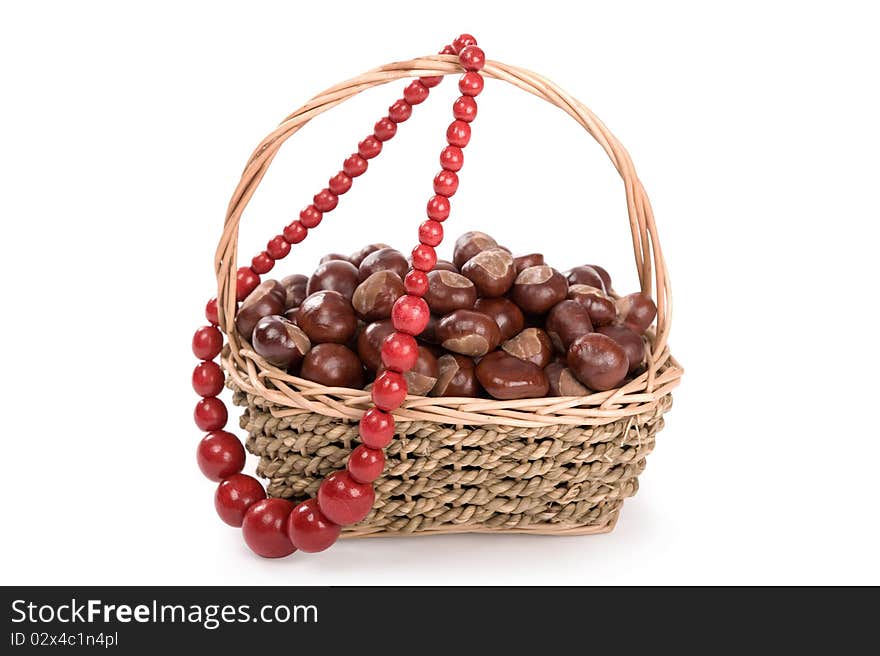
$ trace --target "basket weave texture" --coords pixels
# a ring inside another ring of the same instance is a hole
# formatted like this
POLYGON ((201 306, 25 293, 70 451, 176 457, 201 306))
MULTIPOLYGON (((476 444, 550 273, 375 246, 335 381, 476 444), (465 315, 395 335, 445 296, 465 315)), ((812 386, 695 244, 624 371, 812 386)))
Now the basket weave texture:
MULTIPOLYGON (((351 537, 497 531, 579 535, 612 530, 624 499, 636 493, 641 472, 672 402, 670 393, 684 373, 667 348, 671 314, 671 288, 649 201, 626 151, 592 112, 545 78, 525 70, 489 60, 483 70, 484 75, 509 82, 556 105, 580 123, 604 149, 624 181, 635 260, 642 291, 653 296, 658 308, 656 328, 648 333, 645 371, 621 388, 579 397, 558 397, 504 401, 485 399, 410 396, 395 414, 398 436, 386 450, 387 470, 375 483, 376 501, 370 515, 361 523, 345 529, 343 536, 351 537)), ((312 118, 368 88, 406 77, 455 74, 463 71, 453 56, 439 55, 383 66, 325 91, 285 119, 255 150, 233 195, 215 260, 221 327, 229 338, 221 359, 236 403, 245 408, 240 425, 248 431, 247 449, 261 458, 257 473, 268 479, 268 494, 298 501, 315 495, 322 477, 343 467, 350 452, 358 444, 357 421, 371 403, 368 391, 326 387, 288 374, 263 361, 234 330, 238 228, 241 215, 282 144, 312 118)))

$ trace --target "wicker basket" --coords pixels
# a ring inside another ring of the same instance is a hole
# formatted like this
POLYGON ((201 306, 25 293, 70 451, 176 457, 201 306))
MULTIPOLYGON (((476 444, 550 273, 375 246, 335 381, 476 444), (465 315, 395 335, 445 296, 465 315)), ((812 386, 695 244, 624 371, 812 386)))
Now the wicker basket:
MULTIPOLYGON (((614 527, 624 499, 636 494, 639 476, 672 401, 670 394, 683 373, 667 348, 671 310, 670 284, 649 201, 625 149, 590 110, 541 75, 490 60, 482 74, 511 83, 550 102, 570 115, 601 144, 624 181, 636 265, 642 291, 653 295, 658 309, 655 329, 648 332, 646 371, 623 387, 587 396, 498 401, 489 399, 409 397, 396 414, 398 436, 387 450, 387 469, 375 483, 376 499, 372 513, 361 523, 345 529, 343 536, 353 537, 470 532, 509 532, 571 535, 608 532, 614 527)), ((314 117, 365 90, 404 77, 457 74, 462 71, 454 56, 438 55, 387 65, 326 90, 285 119, 255 150, 231 199, 215 261, 221 327, 229 338, 221 359, 237 404, 245 408, 241 424, 249 433, 247 448, 260 457, 258 473, 268 479, 268 494, 298 501, 315 495, 323 476, 341 468, 357 442, 357 421, 370 403, 370 393, 358 389, 330 388, 293 376, 266 363, 235 333, 237 240, 240 217, 282 144, 314 117)))

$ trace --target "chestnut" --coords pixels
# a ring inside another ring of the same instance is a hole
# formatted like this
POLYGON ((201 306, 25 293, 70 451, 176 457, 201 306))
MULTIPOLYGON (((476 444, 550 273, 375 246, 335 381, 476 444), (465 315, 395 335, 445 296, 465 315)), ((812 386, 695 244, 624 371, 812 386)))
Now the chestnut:
POLYGON ((280 282, 270 279, 259 284, 245 299, 238 310, 235 321, 236 330, 243 339, 250 341, 256 324, 263 316, 278 315, 283 312, 286 298, 286 291, 280 282))
POLYGON ((298 325, 297 320, 298 315, 299 311, 299 307, 294 307, 296 308, 291 308, 284 311, 283 316, 288 320, 297 325, 298 325))
POLYGON ((378 271, 389 270, 397 274, 402 280, 410 268, 406 258, 402 253, 390 247, 386 247, 369 253, 362 261, 358 268, 360 281, 366 280, 369 276, 378 271))
POLYGON ((580 383, 568 367, 564 364, 560 362, 553 362, 546 367, 544 371, 547 376, 549 384, 549 396, 586 396, 591 393, 584 385, 580 383))
POLYGON ((581 265, 570 270, 565 274, 569 285, 582 284, 598 288, 604 292, 607 291, 603 281, 599 273, 593 267, 586 265, 581 265))
POLYGON ((318 291, 327 290, 338 292, 350 301, 359 282, 358 269, 348 261, 332 260, 319 265, 310 278, 307 287, 307 294, 311 295, 318 291))
POLYGON ((589 264, 588 266, 594 269, 601 279, 603 283, 605 291, 609 293, 612 289, 611 279, 610 275, 607 270, 600 266, 595 264, 589 264))
POLYGON ((433 269, 435 271, 439 271, 444 270, 459 273, 459 269, 451 262, 447 260, 438 259, 433 269))
POLYGON ((589 285, 576 284, 569 287, 568 298, 581 304, 588 310, 593 327, 610 324, 618 315, 615 302, 600 289, 589 285))
POLYGON ((329 387, 342 387, 359 389, 363 387, 363 368, 361 362, 355 353, 345 346, 334 343, 323 343, 315 346, 308 352, 302 362, 301 377, 329 387))
POLYGON ((438 360, 438 375, 436 383, 431 393, 432 396, 465 397, 479 397, 481 393, 481 387, 475 373, 475 363, 471 358, 458 354, 444 354, 438 360))
MULTIPOLYGON (((426 396, 434 387, 437 381, 439 371, 437 359, 431 351, 431 350, 424 346, 419 346, 418 355, 415 365, 408 371, 403 374, 407 384, 408 394, 419 396, 426 396)), ((378 371, 384 370, 384 365, 378 371)))
POLYGON ((588 311, 584 306, 573 300, 564 300, 554 306, 547 315, 545 326, 548 334, 557 350, 561 353, 566 353, 570 345, 579 337, 588 333, 593 332, 593 328, 588 311))
POLYGON ((524 330, 502 344, 503 351, 519 359, 530 362, 543 369, 550 363, 553 353, 553 345, 547 333, 539 328, 531 327, 524 330))
POLYGON ((532 363, 513 356, 503 351, 495 351, 482 358, 476 367, 476 376, 481 385, 492 397, 502 400, 506 400, 541 397, 546 395, 549 388, 548 380, 542 368, 532 363))
POLYGON ((492 237, 485 233, 478 231, 471 231, 463 234, 456 240, 453 251, 453 264, 460 269, 467 261, 479 252, 492 248, 497 248, 498 244, 492 237))
POLYGON ((381 346, 385 339, 391 334, 395 332, 392 321, 389 319, 372 323, 368 325, 358 334, 356 347, 358 354, 366 367, 371 372, 377 372, 382 365, 381 358, 381 346))
POLYGON ((534 266, 544 265, 545 263, 543 254, 533 253, 514 258, 514 268, 517 275, 526 268, 534 266))
POLYGON ((589 333, 574 341, 569 348, 566 360, 567 364, 579 381, 592 390, 601 391, 612 389, 618 386, 626 377, 629 367, 627 355, 623 348, 611 338, 603 334, 597 333, 589 333))
POLYGON ((404 282, 392 271, 378 271, 371 275, 357 286, 352 297, 352 305, 358 317, 366 321, 374 321, 390 317, 393 304, 401 296, 405 294, 404 282))
POLYGON ((497 298, 479 298, 472 309, 486 314, 494 319, 499 328, 502 341, 509 339, 521 331, 524 327, 525 319, 519 307, 507 298, 501 297, 497 298))
POLYGON ((477 297, 477 290, 473 282, 461 274, 444 270, 432 270, 427 274, 428 284, 428 289, 424 296, 424 299, 433 313, 443 315, 458 309, 469 309, 473 307, 477 297))
POLYGON ((389 244, 379 243, 374 243, 366 246, 353 253, 347 258, 354 266, 359 267, 365 257, 374 252, 386 248, 390 248, 389 244))
POLYGON ((611 325, 607 325, 598 328, 596 331, 611 338, 623 348, 627 355, 629 363, 628 373, 631 374, 642 365, 645 357, 645 344, 642 336, 623 326, 611 325))
POLYGON ((438 345, 439 343, 436 333, 437 326, 441 318, 431 313, 429 316, 428 322, 423 332, 418 335, 418 339, 430 345, 438 345))
POLYGON ((623 297, 616 300, 617 318, 616 323, 624 326, 639 334, 644 333, 655 319, 657 310, 653 300, 646 294, 638 292, 623 297))
POLYGON ((308 276, 300 274, 292 274, 282 279, 281 282, 286 291, 285 310, 299 307, 307 295, 308 276))
POLYGON ((323 343, 330 342, 345 344, 353 337, 357 328, 357 319, 350 303, 343 295, 336 291, 324 290, 309 295, 303 302, 297 314, 297 324, 307 335, 313 343, 323 343))
POLYGON ((495 349, 500 342, 500 331, 498 326, 492 318, 483 313, 465 309, 459 309, 443 317, 439 322, 436 329, 436 336, 441 345, 448 350, 471 357, 479 357, 495 349))
POLYGON ((565 299, 568 291, 568 286, 564 277, 556 270, 546 265, 539 265, 524 269, 516 278, 512 290, 511 299, 525 312, 533 314, 543 314, 559 302, 565 299))
POLYGON ((510 253, 500 248, 493 248, 479 252, 469 259, 462 267, 461 271, 463 275, 473 282, 479 295, 483 297, 498 297, 504 295, 510 288, 516 276, 513 259, 510 253))
POLYGON ((319 261, 319 265, 327 262, 334 261, 343 261, 350 262, 350 258, 348 256, 338 253, 330 253, 321 257, 319 261))
POLYGON ((269 363, 282 369, 292 368, 299 364, 311 348, 310 340, 301 329, 290 321, 281 316, 271 315, 260 319, 253 331, 252 343, 255 351, 269 363))

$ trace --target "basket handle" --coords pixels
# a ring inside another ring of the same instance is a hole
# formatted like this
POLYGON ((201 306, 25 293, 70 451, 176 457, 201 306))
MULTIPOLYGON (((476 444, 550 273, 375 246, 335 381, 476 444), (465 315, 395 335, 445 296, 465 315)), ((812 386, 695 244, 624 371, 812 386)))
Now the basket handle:
MULTIPOLYGON (((223 232, 215 254, 215 269, 218 285, 218 310, 220 325, 228 335, 232 352, 236 357, 239 345, 235 331, 228 328, 233 325, 236 309, 236 278, 238 231, 242 214, 283 143, 313 118, 367 89, 407 77, 459 74, 463 71, 455 55, 435 55, 390 64, 377 68, 330 88, 319 94, 283 120, 281 124, 262 141, 252 154, 228 205, 223 232)), ((657 306, 657 328, 653 351, 658 354, 664 352, 670 328, 672 303, 670 282, 649 200, 626 150, 592 111, 547 79, 531 71, 494 61, 487 61, 482 71, 483 75, 508 82, 559 107, 581 125, 603 148, 620 175, 624 184, 635 262, 642 291, 652 296, 657 306)))

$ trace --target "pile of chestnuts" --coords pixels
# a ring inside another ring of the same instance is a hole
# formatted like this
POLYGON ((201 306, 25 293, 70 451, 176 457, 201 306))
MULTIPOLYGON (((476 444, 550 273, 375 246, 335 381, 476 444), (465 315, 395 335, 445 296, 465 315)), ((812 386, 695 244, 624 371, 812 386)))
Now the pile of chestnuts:
MULTIPOLYGON (((555 396, 580 396, 617 387, 643 371, 645 344, 643 335, 656 317, 656 307, 648 295, 637 293, 619 297, 612 292, 610 275, 599 265, 580 265, 563 274, 545 263, 540 253, 515 256, 484 232, 466 232, 455 243, 452 261, 439 260, 428 276, 429 286, 425 297, 432 314, 426 330, 417 338, 420 345, 417 365, 405 374, 410 395, 458 397, 490 397, 503 400, 555 396)), ((394 331, 390 317, 394 302, 405 293, 403 279, 411 266, 406 256, 385 244, 372 244, 350 255, 327 254, 310 277, 298 273, 279 280, 265 280, 241 303, 236 316, 236 330, 265 361, 292 374, 330 387, 365 388, 382 369, 380 350, 384 339, 394 331)))

